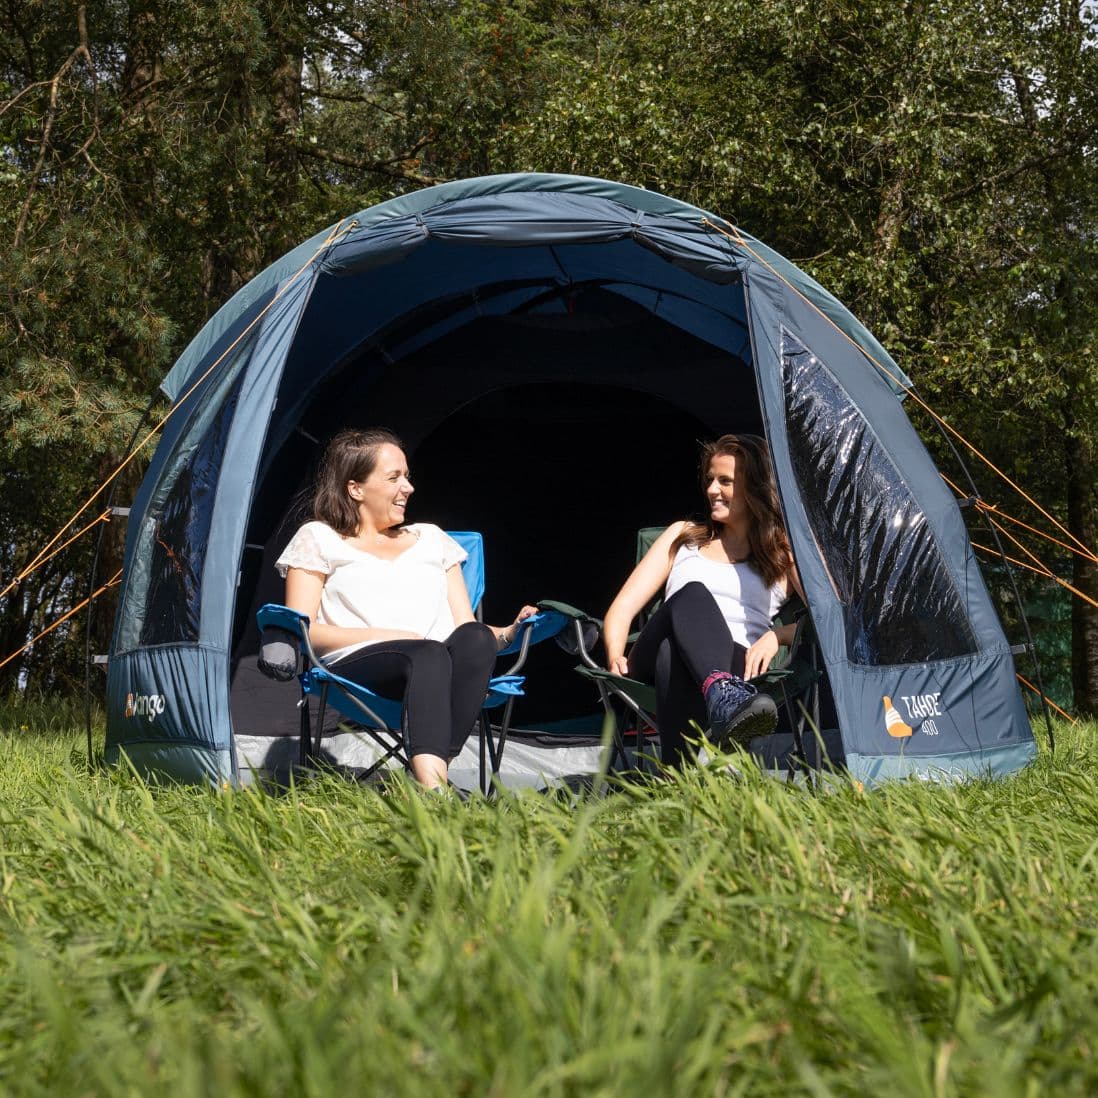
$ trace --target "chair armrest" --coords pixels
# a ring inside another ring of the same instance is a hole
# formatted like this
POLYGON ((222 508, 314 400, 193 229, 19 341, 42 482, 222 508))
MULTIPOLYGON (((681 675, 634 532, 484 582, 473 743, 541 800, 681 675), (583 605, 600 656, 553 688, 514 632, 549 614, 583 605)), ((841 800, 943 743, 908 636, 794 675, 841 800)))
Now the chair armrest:
POLYGON ((655 686, 618 675, 604 669, 581 666, 575 668, 578 674, 597 683, 602 683, 612 691, 622 696, 647 713, 654 714, 656 707, 656 695, 655 686))
POLYGON ((277 681, 290 681, 301 672, 303 643, 308 644, 309 617, 287 607, 276 604, 264 604, 257 613, 257 624, 261 633, 261 642, 257 665, 261 673, 277 681))
POLYGON ((509 655, 556 636, 567 624, 567 618, 558 612, 549 610, 542 610, 539 603, 539 612, 519 623, 514 640, 500 651, 499 655, 509 655))
POLYGON ((558 646, 570 655, 577 656, 589 667, 596 667, 591 652, 600 635, 602 626, 601 621, 568 604, 552 600, 543 600, 538 603, 539 609, 562 616, 567 627, 562 627, 555 637, 558 646))
POLYGON ((267 603, 260 607, 256 615, 257 624, 261 632, 272 627, 280 628, 300 636, 307 631, 311 621, 308 616, 281 604, 267 603))
POLYGON ((559 613, 572 620, 579 620, 593 623, 597 626, 601 626, 601 621, 568 604, 553 600, 542 600, 537 603, 538 608, 559 613))
POLYGON ((785 607, 778 620, 785 618, 782 624, 795 623, 796 627, 790 646, 781 646, 768 671, 750 681, 761 691, 776 696, 781 693, 787 696, 797 696, 822 677, 822 672, 806 652, 812 648, 812 621, 806 609, 801 603, 792 614, 787 614, 785 607))

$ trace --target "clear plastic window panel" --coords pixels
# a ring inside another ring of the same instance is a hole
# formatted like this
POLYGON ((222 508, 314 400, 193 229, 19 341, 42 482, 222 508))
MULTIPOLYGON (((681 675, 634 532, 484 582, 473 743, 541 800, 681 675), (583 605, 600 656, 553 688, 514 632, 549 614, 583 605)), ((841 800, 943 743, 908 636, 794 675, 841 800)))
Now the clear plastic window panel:
POLYGON ((894 665, 952 658, 975 652, 978 646, 958 591, 924 515, 902 475, 857 407, 823 362, 783 328, 782 355, 790 452, 797 481, 815 540, 845 614, 847 656, 852 662, 865 665, 894 665))
POLYGON ((240 380, 238 376, 229 398, 223 402, 188 459, 180 470, 162 507, 155 516, 150 549, 150 574, 140 640, 143 645, 196 641, 199 637, 201 584, 221 462, 240 391, 240 380))

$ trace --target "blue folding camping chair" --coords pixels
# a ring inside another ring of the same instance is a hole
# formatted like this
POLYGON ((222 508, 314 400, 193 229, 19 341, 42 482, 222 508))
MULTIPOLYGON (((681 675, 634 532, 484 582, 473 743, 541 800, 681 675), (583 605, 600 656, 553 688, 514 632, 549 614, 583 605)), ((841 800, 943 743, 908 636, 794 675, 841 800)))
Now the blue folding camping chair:
MULTIPOLYGON (((261 636, 259 669, 270 677, 285 682, 297 675, 301 685, 300 749, 302 766, 309 766, 320 754, 326 708, 330 705, 374 740, 382 754, 362 775, 364 779, 393 760, 407 767, 406 731, 402 701, 379 695, 369 687, 340 676, 317 655, 309 639, 309 617, 282 605, 267 603, 256 614, 261 636), (319 706, 314 736, 308 700, 315 695, 319 706)), ((481 792, 489 796, 500 767, 515 699, 524 694, 525 677, 520 674, 531 645, 558 635, 568 623, 566 616, 552 611, 542 611, 522 622, 514 641, 498 655, 516 657, 506 671, 491 678, 478 723, 481 792), (502 709, 498 724, 493 729, 488 711, 502 709)), ((483 538, 479 532, 449 532, 468 555, 461 567, 471 602, 479 620, 485 582, 483 538)))

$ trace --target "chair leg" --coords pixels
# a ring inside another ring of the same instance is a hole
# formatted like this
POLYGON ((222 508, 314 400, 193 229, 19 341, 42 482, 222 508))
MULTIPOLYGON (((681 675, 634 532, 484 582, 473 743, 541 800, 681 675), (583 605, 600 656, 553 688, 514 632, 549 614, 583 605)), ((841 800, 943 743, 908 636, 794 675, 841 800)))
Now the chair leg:
POLYGON ((322 741, 328 691, 328 685, 326 682, 321 690, 319 702, 317 722, 312 754, 314 759, 319 758, 322 746, 322 741))
POLYGON ((598 686, 604 710, 603 734, 602 738, 606 755, 605 772, 626 772, 631 768, 624 738, 624 725, 625 719, 622 711, 624 707, 616 705, 612 692, 601 681, 598 686))
POLYGON ((480 777, 481 791, 485 797, 490 797, 494 790, 494 780, 498 777, 509 729, 514 700, 509 698, 504 706, 499 727, 499 737, 494 741, 490 714, 487 709, 482 709, 479 717, 480 777))
POLYGON ((479 715, 477 723, 478 731, 479 765, 478 773, 480 790, 481 794, 487 798, 490 779, 486 774, 486 761, 491 752, 490 743, 490 726, 487 721, 486 712, 482 709, 479 715))
POLYGON ((303 690, 299 704, 299 759, 301 766, 306 767, 310 764, 311 748, 311 733, 308 695, 303 690))
POLYGON ((381 756, 358 776, 359 781, 366 780, 385 765, 391 758, 396 758, 403 762, 406 762, 402 754, 400 745, 387 743, 377 735, 372 735, 372 739, 383 750, 381 756))
POLYGON ((787 773, 790 781, 794 781, 797 771, 804 767, 807 775, 808 763, 803 740, 804 716, 795 710, 795 706, 783 684, 782 689, 783 706, 789 718, 793 737, 793 751, 788 759, 787 773))
POLYGON ((512 696, 505 702, 500 722, 500 729, 499 738, 496 742, 494 754, 492 761, 493 775, 498 774, 502 759, 505 746, 510 730, 511 719, 515 700, 512 696))
MULTIPOLYGON (((620 731, 616 715, 608 704, 605 704, 600 738, 601 742, 600 762, 592 789, 593 793, 597 795, 601 793, 606 783, 607 776, 611 772, 620 737, 620 731)), ((600 693, 604 688, 599 684, 600 693)))

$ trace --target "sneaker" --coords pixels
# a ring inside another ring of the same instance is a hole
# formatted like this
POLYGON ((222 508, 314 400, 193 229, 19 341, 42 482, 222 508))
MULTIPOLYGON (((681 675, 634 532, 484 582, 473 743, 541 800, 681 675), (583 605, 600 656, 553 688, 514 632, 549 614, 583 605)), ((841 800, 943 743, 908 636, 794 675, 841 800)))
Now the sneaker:
POLYGON ((772 698, 758 691, 739 677, 726 672, 713 672, 706 680, 703 688, 710 728, 710 736, 714 743, 722 747, 735 743, 745 747, 753 737, 770 733, 777 724, 777 707, 772 698))

